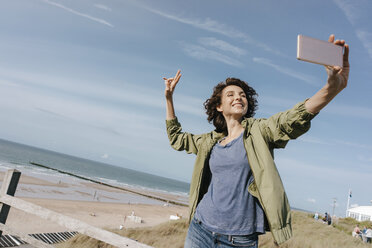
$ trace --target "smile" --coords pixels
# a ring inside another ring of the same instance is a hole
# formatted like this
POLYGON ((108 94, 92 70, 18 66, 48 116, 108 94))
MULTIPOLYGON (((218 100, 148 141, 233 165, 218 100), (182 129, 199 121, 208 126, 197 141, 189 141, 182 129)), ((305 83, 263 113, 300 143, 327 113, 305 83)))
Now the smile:
POLYGON ((243 107, 243 104, 239 103, 236 103, 231 106, 237 106, 238 105, 242 107, 243 107))

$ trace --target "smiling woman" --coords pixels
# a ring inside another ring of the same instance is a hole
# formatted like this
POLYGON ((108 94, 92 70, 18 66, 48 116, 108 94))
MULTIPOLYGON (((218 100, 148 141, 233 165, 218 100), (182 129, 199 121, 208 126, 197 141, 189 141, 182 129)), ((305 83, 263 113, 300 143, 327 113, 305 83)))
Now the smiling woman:
POLYGON ((208 116, 208 121, 213 123, 216 128, 218 132, 227 132, 227 127, 225 118, 224 114, 227 115, 227 110, 223 111, 223 106, 229 106, 229 103, 224 104, 220 104, 221 100, 225 101, 229 100, 234 102, 234 107, 239 108, 239 103, 241 107, 245 112, 242 116, 249 118, 249 117, 253 117, 257 108, 257 95, 256 91, 245 82, 239 79, 235 78, 227 78, 226 81, 219 84, 215 87, 211 98, 207 100, 204 104, 205 109, 208 116))
POLYGON ((172 147, 177 150, 184 150, 188 153, 197 154, 190 186, 189 201, 190 214, 189 218, 190 224, 185 243, 185 248, 206 247, 258 247, 258 235, 264 234, 267 230, 271 232, 276 244, 280 244, 291 238, 292 234, 290 206, 279 174, 273 159, 273 148, 284 148, 290 139, 295 139, 309 130, 311 121, 321 109, 325 106, 342 90, 346 87, 349 73, 348 48, 344 41, 336 40, 332 34, 328 41, 345 48, 343 64, 343 68, 337 67, 327 67, 328 78, 326 85, 310 98, 297 104, 291 109, 274 115, 267 119, 257 119, 253 118, 257 105, 255 90, 242 80, 234 78, 229 78, 215 86, 212 96, 204 103, 209 122, 213 122, 216 129, 209 133, 196 135, 182 131, 181 125, 175 115, 173 103, 173 92, 181 76, 180 69, 174 78, 165 78, 166 116, 167 133, 172 147))

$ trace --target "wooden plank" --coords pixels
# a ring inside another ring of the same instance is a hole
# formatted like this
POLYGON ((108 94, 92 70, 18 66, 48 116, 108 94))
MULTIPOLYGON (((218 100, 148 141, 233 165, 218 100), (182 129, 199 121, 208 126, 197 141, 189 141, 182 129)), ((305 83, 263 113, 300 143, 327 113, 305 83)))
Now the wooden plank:
POLYGON ((54 247, 36 239, 28 235, 17 231, 1 223, 0 224, 0 229, 3 231, 14 234, 18 236, 24 241, 33 246, 39 248, 54 248, 54 247))
MULTIPOLYGON (((5 195, 5 194, 9 195, 14 196, 19 180, 21 173, 20 171, 13 169, 6 171, 2 185, 0 191, 0 195, 5 195)), ((10 206, 6 204, 2 204, 0 212, 0 223, 5 224, 9 213, 10 207, 10 206)), ((0 238, 2 234, 2 231, 0 231, 0 238)))
POLYGON ((6 195, 1 195, 0 201, 8 205, 16 208, 28 213, 33 214, 47 220, 54 222, 71 230, 77 231, 80 233, 120 248, 150 248, 150 246, 143 244, 131 239, 123 237, 114 233, 95 227, 83 222, 50 210, 28 202, 18 198, 6 195))

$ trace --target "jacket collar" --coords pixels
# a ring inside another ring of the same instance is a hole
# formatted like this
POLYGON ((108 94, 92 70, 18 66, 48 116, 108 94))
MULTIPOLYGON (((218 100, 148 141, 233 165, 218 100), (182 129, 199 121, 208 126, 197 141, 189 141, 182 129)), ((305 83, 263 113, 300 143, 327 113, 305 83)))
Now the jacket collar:
POLYGON ((248 137, 251 132, 251 128, 253 124, 254 120, 254 118, 244 118, 241 123, 245 131, 244 136, 244 137, 248 137))

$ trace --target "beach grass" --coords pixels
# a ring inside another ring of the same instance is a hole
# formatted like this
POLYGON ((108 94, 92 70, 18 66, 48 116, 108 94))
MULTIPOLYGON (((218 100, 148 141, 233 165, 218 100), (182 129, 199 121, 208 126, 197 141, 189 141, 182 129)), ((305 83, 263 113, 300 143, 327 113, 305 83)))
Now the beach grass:
MULTIPOLYGON (((336 248, 345 247, 360 248, 364 247, 368 248, 372 248, 372 245, 363 243, 360 239, 351 237, 351 233, 357 222, 361 226, 366 225, 367 227, 372 225, 371 221, 360 223, 352 219, 348 218, 338 220, 332 225, 328 225, 319 220, 314 220, 311 214, 297 211, 293 211, 293 237, 279 247, 286 248, 336 248)), ((143 228, 135 228, 124 230, 110 230, 120 235, 134 239, 154 247, 165 248, 174 248, 183 247, 184 242, 187 232, 188 224, 186 220, 179 220, 177 221, 170 221, 156 226, 143 228)), ((83 248, 92 248, 96 247, 105 248, 109 248, 114 247, 104 243, 82 235, 78 235, 67 242, 57 245, 58 248, 76 247, 83 248)), ((259 237, 259 248, 269 248, 274 247, 271 232, 259 237)))

